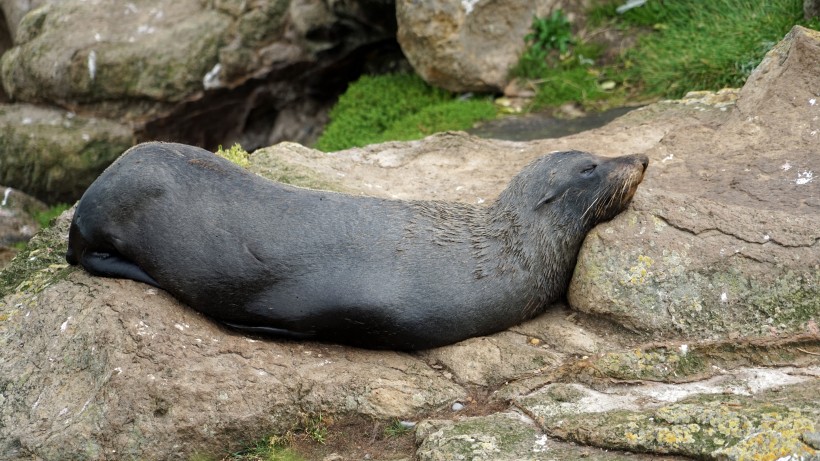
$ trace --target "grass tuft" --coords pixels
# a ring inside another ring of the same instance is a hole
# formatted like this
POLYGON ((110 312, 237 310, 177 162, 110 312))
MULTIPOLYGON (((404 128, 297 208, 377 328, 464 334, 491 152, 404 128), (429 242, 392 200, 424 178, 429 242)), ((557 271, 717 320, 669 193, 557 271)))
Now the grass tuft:
POLYGON ((639 39, 637 45, 624 55, 629 80, 643 83, 646 92, 651 95, 677 98, 692 90, 718 90, 725 87, 740 87, 769 50, 796 24, 809 25, 802 18, 802 0, 716 0, 708 2, 697 0, 676 0, 672 1, 650 0, 644 6, 627 11, 621 19, 625 24, 638 27, 651 27, 653 31, 639 39))

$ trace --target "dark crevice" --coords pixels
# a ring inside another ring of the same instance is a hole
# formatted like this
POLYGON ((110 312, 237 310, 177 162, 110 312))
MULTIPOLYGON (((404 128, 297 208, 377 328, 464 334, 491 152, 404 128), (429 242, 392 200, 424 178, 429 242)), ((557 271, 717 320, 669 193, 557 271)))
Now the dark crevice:
MULTIPOLYGON (((4 13, 2 9, 0 9, 0 56, 13 47, 13 39, 11 36, 10 30, 4 13)), ((5 103, 9 102, 9 99, 3 88, 2 81, 0 81, 0 103, 5 103)))
POLYGON ((220 145, 227 147, 238 141, 248 151, 283 141, 293 141, 309 146, 316 140, 328 118, 327 114, 347 85, 364 73, 381 73, 407 67, 406 61, 394 37, 363 45, 349 52, 341 50, 325 50, 313 61, 296 62, 288 66, 269 70, 265 76, 250 79, 232 89, 218 89, 205 92, 195 99, 181 104, 163 117, 146 122, 137 131, 138 141, 157 140, 181 142, 214 150, 220 145))

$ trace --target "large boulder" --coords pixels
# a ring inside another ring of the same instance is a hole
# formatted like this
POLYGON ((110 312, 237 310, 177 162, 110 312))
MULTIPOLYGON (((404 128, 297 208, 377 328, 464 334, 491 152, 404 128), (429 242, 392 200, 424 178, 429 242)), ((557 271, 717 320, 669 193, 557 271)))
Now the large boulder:
POLYGON ((404 53, 418 74, 430 84, 453 91, 498 92, 506 86, 510 69, 515 65, 525 48, 524 36, 528 33, 534 16, 544 17, 560 4, 558 0, 516 1, 436 0, 428 1, 398 0, 396 4, 398 23, 397 37, 404 53))
MULTIPOLYGON (((817 36, 796 28, 763 65, 784 65, 758 73, 740 93, 729 91, 656 104, 633 112, 597 130, 561 138, 519 143, 480 139, 461 133, 444 133, 420 141, 388 143, 325 154, 289 142, 260 150, 251 156, 252 169, 299 184, 393 198, 432 198, 479 204, 493 199, 517 170, 540 154, 573 148, 614 155, 645 152, 652 160, 631 209, 590 233, 581 253, 569 296, 572 307, 554 306, 533 320, 491 336, 412 354, 364 351, 348 347, 247 337, 220 327, 156 289, 132 281, 95 278, 62 262, 69 211, 55 226, 39 234, 0 276, 0 453, 11 459, 104 459, 108 458, 187 459, 196 453, 219 455, 269 433, 284 435, 311 414, 339 421, 349 418, 422 420, 416 433, 419 459, 499 458, 568 459, 660 459, 677 454, 708 459, 811 459, 820 448, 816 394, 820 377, 820 304, 811 277, 818 271, 816 179, 816 126, 817 65, 802 53, 815 49, 817 36), (625 452, 648 451, 646 457, 625 452)), ((361 433, 345 433, 350 446, 366 444, 361 433)))
MULTIPOLYGON (((14 114, 35 110, 25 103, 38 105, 42 111, 65 110, 81 119, 95 119, 101 127, 112 126, 111 138, 120 137, 122 132, 132 131, 134 140, 171 140, 215 148, 237 142, 250 149, 288 139, 309 144, 319 135, 335 98, 362 69, 366 60, 379 61, 380 47, 399 54, 395 39, 394 5, 388 0, 361 0, 354 2, 326 2, 311 0, 214 1, 184 0, 176 2, 144 1, 67 0, 30 2, 0 1, 14 44, 0 59, 0 82, 10 103, 4 107, 2 142, 22 143, 36 117, 14 114)), ((75 201, 89 181, 48 169, 64 155, 73 168, 84 168, 75 158, 87 156, 77 142, 69 142, 58 148, 51 148, 52 163, 41 162, 41 146, 31 146, 32 159, 17 159, 23 152, 0 155, 0 165, 4 162, 12 168, 0 168, 0 181, 47 200, 75 201)), ((93 178, 100 172, 100 162, 77 174, 93 178)), ((47 129, 29 143, 45 144, 50 135, 47 129)), ((0 27, 0 52, 4 46, 0 27)))
POLYGON ((46 202, 52 203, 63 202, 68 203, 77 200, 88 185, 115 159, 135 142, 135 137, 130 127, 109 120, 82 116, 63 110, 45 108, 26 104, 0 104, 0 123, 4 128, 0 129, 0 183, 19 189, 46 202))
MULTIPOLYGON (((305 112, 321 118, 337 92, 361 70, 368 46, 389 40, 395 32, 395 20, 382 21, 383 16, 394 17, 392 3, 385 0, 328 3, 313 0, 215 1, 184 0, 170 3, 157 0, 136 3, 123 0, 113 2, 72 0, 57 2, 2 3, 16 45, 3 56, 0 71, 3 87, 13 101, 54 104, 76 111, 133 122, 145 139, 177 135, 176 139, 208 145, 226 143, 248 131, 254 131, 251 146, 266 143, 280 111, 305 105, 305 112), (263 118, 269 125, 257 126, 263 118)), ((308 141, 317 135, 319 126, 311 130, 303 128, 304 133, 278 132, 279 136, 297 135, 290 139, 308 141)))
POLYGON ((653 332, 660 337, 679 334, 685 337, 720 338, 730 335, 764 335, 802 331, 820 312, 820 184, 813 176, 819 169, 820 121, 820 32, 796 27, 766 57, 740 92, 736 107, 721 121, 678 128, 647 152, 655 161, 630 210, 618 219, 595 229, 587 238, 568 294, 572 306, 582 311, 606 315, 632 328, 653 332))
POLYGON ((71 1, 47 4, 29 12, 22 19, 15 37, 15 47, 3 56, 1 76, 5 90, 13 100, 34 102, 47 101, 69 107, 96 106, 100 115, 133 119, 154 115, 158 111, 183 100, 202 88, 203 78, 218 61, 218 51, 225 41, 231 21, 230 17, 215 10, 203 8, 198 0, 184 0, 171 3, 156 1, 136 3, 89 1, 71 1))

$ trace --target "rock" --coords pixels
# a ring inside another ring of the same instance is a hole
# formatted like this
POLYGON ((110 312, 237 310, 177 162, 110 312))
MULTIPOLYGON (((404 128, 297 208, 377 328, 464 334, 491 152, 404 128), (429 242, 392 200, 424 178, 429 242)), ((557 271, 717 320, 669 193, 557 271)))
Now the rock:
POLYGON ((729 334, 744 336, 791 334, 806 331, 820 314, 820 248, 816 243, 820 237, 820 183, 812 177, 819 168, 817 150, 820 134, 820 33, 797 27, 770 52, 740 92, 736 110, 727 110, 724 120, 675 130, 648 152, 653 161, 630 211, 595 229, 586 239, 569 291, 570 305, 585 312, 608 316, 631 328, 652 332, 658 337, 722 338, 729 334))
POLYGON ((216 11, 202 8, 197 0, 184 0, 171 3, 156 1, 129 3, 104 4, 98 0, 87 2, 74 0, 45 5, 26 14, 20 23, 15 40, 15 47, 4 55, 1 62, 3 84, 11 99, 25 101, 48 101, 68 107, 93 106, 97 114, 110 117, 134 119, 154 116, 202 89, 202 81, 207 72, 217 63, 219 47, 224 41, 231 18, 216 11))
POLYGON ((79 113, 119 120, 133 125, 140 140, 168 139, 213 147, 238 141, 250 149, 285 139, 307 142, 314 140, 334 98, 360 71, 368 57, 379 58, 374 45, 392 40, 396 23, 382 18, 394 16, 392 3, 385 0, 365 0, 330 3, 312 0, 213 1, 185 0, 170 3, 157 0, 139 2, 68 0, 60 2, 36 2, 38 9, 15 2, 3 2, 17 30, 14 47, 3 55, 0 70, 3 87, 13 101, 57 105, 79 113))
POLYGON ((453 374, 458 383, 493 387, 526 373, 538 373, 541 369, 554 367, 558 362, 556 355, 542 348, 534 347, 526 343, 526 337, 503 332, 492 336, 469 339, 456 344, 430 350, 423 353, 429 363, 441 364, 453 374))
MULTIPOLYGON (((173 300, 165 293, 134 282, 91 277, 64 265, 46 269, 59 272, 49 285, 5 298, 0 323, 0 349, 15 352, 0 360, 0 435, 0 452, 8 459, 32 455, 45 459, 99 459, 111 456, 144 459, 186 459, 192 454, 240 447, 243 442, 290 430, 303 414, 361 414, 382 420, 442 407, 465 397, 464 391, 408 354, 365 351, 323 344, 262 341, 229 331, 173 300)), ((70 211, 35 246, 46 245, 55 253, 63 254, 70 211)))
POLYGON ((804 16, 805 19, 808 20, 812 18, 820 17, 820 0, 804 0, 803 4, 804 16))
POLYGON ((43 211, 47 208, 45 204, 36 199, 10 187, 0 186, 0 224, 0 270, 9 263, 18 250, 13 245, 27 242, 36 232, 40 227, 32 216, 35 211, 43 211))
POLYGON ((802 441, 803 435, 817 430, 820 413, 815 400, 820 384, 816 374, 820 369, 815 367, 806 371, 816 376, 792 375, 790 370, 749 370, 720 377, 704 382, 671 386, 657 383, 642 386, 637 393, 619 386, 610 386, 605 393, 575 385, 571 386, 571 398, 565 398, 567 390, 559 390, 564 384, 549 385, 517 401, 516 405, 534 417, 539 426, 550 435, 583 444, 639 452, 675 454, 702 459, 743 460, 765 455, 775 459, 791 456, 795 459, 810 459, 817 451, 802 441), (737 379, 747 382, 752 378, 758 383, 758 388, 740 389, 736 387, 737 379))
POLYGON ((4 127, 0 132, 0 183, 19 189, 48 203, 75 202, 85 189, 109 164, 134 143, 134 134, 128 127, 108 120, 81 116, 63 110, 42 108, 26 104, 0 104, 0 124, 4 127))
POLYGON ((534 15, 542 18, 559 5, 559 0, 517 1, 500 2, 468 0, 438 0, 426 1, 398 0, 396 4, 398 23, 397 37, 403 51, 417 73, 430 84, 453 91, 499 92, 507 85, 509 69, 515 65, 525 48, 524 36, 528 33, 534 15))
POLYGON ((583 459, 593 461, 637 461, 648 460, 663 461, 664 457, 648 457, 615 453, 588 447, 570 445, 550 437, 542 432, 532 420, 519 412, 508 411, 487 416, 463 418, 456 421, 444 420, 426 420, 416 428, 417 460, 423 461, 476 460, 508 461, 529 460, 536 461, 569 460, 583 459))
POLYGON ((5 18, 5 24, 8 28, 10 38, 13 39, 17 34, 18 27, 23 17, 30 11, 40 7, 45 4, 57 3, 57 0, 29 0, 24 2, 17 0, 0 0, 0 10, 5 18))
MULTIPOLYGON (((219 457, 244 441, 273 433, 283 435, 310 415, 417 421, 418 459, 447 459, 515 456, 519 459, 675 459, 673 454, 712 459, 749 459, 771 455, 814 456, 818 419, 816 397, 820 380, 820 314, 817 299, 818 247, 817 138, 818 106, 800 100, 817 91, 817 65, 801 52, 813 49, 813 34, 796 29, 763 65, 772 66, 738 91, 693 95, 682 101, 658 103, 630 113, 601 128, 571 136, 527 142, 487 140, 460 133, 443 133, 419 141, 387 143, 325 154, 289 142, 251 154, 251 170, 305 185, 399 199, 429 198, 474 203, 491 201, 514 173, 533 158, 553 150, 580 149, 611 155, 646 152, 652 160, 632 206, 616 219, 593 230, 582 249, 569 296, 571 307, 553 306, 537 318, 498 334, 415 354, 365 351, 339 346, 246 337, 220 327, 158 291, 131 281, 94 278, 62 261, 69 212, 53 227, 36 235, 0 277, 0 452, 12 459, 97 459, 116 456, 146 459, 186 459, 199 452, 219 457), (459 412, 451 411, 454 402, 465 404, 459 412)), ((344 452, 337 446, 322 455, 344 452)), ((346 441, 362 435, 347 432, 346 441)))

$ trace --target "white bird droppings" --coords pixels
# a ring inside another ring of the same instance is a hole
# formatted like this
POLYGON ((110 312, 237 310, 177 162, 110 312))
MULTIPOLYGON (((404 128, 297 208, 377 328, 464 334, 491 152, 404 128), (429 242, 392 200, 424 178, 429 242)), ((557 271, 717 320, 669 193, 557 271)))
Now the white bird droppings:
POLYGON ((804 185, 810 183, 813 179, 813 172, 811 171, 805 170, 807 171, 799 172, 797 178, 794 182, 798 185, 804 185))
POLYGON ((95 80, 96 72, 96 60, 97 58, 95 50, 90 50, 88 57, 88 62, 87 62, 90 80, 93 81, 95 80))

